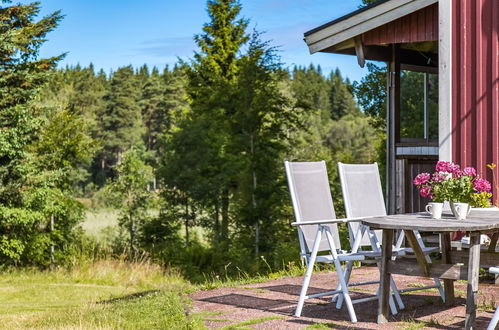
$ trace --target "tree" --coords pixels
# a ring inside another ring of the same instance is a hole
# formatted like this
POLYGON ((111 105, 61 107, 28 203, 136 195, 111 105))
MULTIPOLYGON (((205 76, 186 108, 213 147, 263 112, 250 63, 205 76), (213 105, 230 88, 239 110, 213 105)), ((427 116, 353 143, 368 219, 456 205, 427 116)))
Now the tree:
POLYGON ((259 32, 253 32, 248 47, 248 53, 240 58, 240 69, 236 81, 234 93, 237 97, 238 102, 231 123, 233 134, 233 150, 237 150, 240 160, 240 167, 237 183, 237 207, 239 222, 245 226, 250 226, 254 228, 254 236, 255 256, 259 255, 261 246, 265 252, 271 251, 279 232, 283 232, 282 211, 284 201, 288 198, 281 193, 282 181, 282 170, 281 163, 287 149, 286 136, 288 128, 296 125, 296 113, 291 109, 289 101, 279 89, 279 78, 278 74, 280 67, 274 48, 269 47, 267 42, 261 41, 259 32))
POLYGON ((329 96, 330 100, 330 110, 332 119, 337 120, 341 118, 346 115, 356 115, 360 114, 359 110, 354 99, 353 95, 349 89, 348 85, 343 79, 339 70, 340 69, 336 69, 334 73, 331 73, 329 80, 330 86, 330 92, 329 96))
MULTIPOLYGON (((104 102, 103 98, 106 92, 107 79, 101 70, 96 76, 93 65, 91 63, 88 68, 83 68, 78 65, 58 70, 54 72, 53 76, 40 94, 40 104, 45 107, 62 110, 68 109, 73 114, 80 116, 84 121, 87 132, 94 140, 96 144, 100 143, 99 137, 102 136, 101 126, 97 119, 104 111, 104 102)), ((92 182, 94 169, 99 170, 100 164, 90 163, 82 166, 71 176, 74 178, 74 185, 80 190, 80 194, 84 194, 88 184, 92 182)))
POLYGON ((307 68, 296 67, 293 69, 292 90, 294 99, 295 98, 296 102, 295 106, 304 109, 312 109, 315 111, 319 111, 324 119, 331 117, 330 110, 330 87, 327 81, 323 75, 319 65, 316 69, 312 64, 307 68))
POLYGON ((380 0, 362 0, 362 5, 361 3, 360 7, 364 7, 377 2, 380 0))
POLYGON ((183 185, 185 193, 198 201, 202 205, 211 207, 214 220, 215 241, 229 242, 229 222, 230 200, 238 164, 237 159, 229 149, 231 139, 229 119, 235 112, 234 106, 235 98, 229 92, 239 69, 237 59, 240 49, 248 40, 245 30, 248 24, 246 20, 237 18, 241 9, 239 2, 235 0, 208 0, 208 14, 211 21, 203 26, 203 33, 193 37, 201 51, 196 52, 190 66, 185 66, 188 79, 188 86, 187 90, 191 100, 191 112, 188 119, 180 125, 182 132, 173 136, 171 142, 174 147, 170 156, 168 168, 175 168, 177 173, 182 172, 186 181, 194 184, 183 185), (209 184, 204 187, 198 184, 200 181, 209 184), (207 189, 211 193, 205 194, 201 192, 207 189), (178 148, 182 145, 187 148, 178 148))
POLYGON ((101 168, 104 173, 104 178, 113 174, 111 170, 115 165, 120 163, 123 153, 130 148, 141 143, 144 129, 141 112, 138 102, 140 89, 139 90, 134 74, 134 69, 130 66, 120 68, 112 75, 109 86, 109 91, 105 97, 106 105, 105 113, 103 113, 99 119, 102 123, 102 127, 104 146, 103 151, 100 155, 101 163, 101 168))
POLYGON ((0 9, 2 28, 0 32, 0 89, 2 97, 0 99, 0 180, 0 260, 4 263, 45 263, 49 258, 47 251, 51 239, 46 234, 46 215, 43 211, 47 203, 41 196, 41 203, 30 203, 34 196, 30 194, 33 176, 39 173, 29 165, 29 147, 35 140, 41 124, 39 114, 43 110, 35 107, 34 101, 41 87, 50 76, 50 71, 62 56, 43 59, 38 58, 38 52, 48 33, 56 28, 62 17, 60 12, 53 13, 37 21, 35 19, 40 10, 39 2, 25 5, 8 5, 0 9))
POLYGON ((387 86, 386 79, 386 67, 379 67, 372 63, 367 63, 367 67, 370 72, 362 78, 360 83, 354 83, 354 92, 359 104, 365 113, 371 117, 371 122, 373 126, 380 129, 384 129, 386 126, 386 90, 387 86))
POLYGON ((147 212, 150 205, 152 194, 147 188, 153 177, 152 168, 144 163, 140 156, 140 152, 135 148, 131 148, 123 154, 122 162, 116 166, 117 175, 116 179, 110 187, 117 195, 118 206, 120 210, 119 219, 119 224, 127 233, 132 258, 135 260, 138 254, 139 236, 148 216, 147 212))
POLYGON ((146 130, 145 139, 145 144, 148 151, 155 149, 158 137, 157 135, 161 132, 162 121, 167 119, 161 112, 165 111, 163 110, 164 97, 164 91, 165 87, 157 69, 158 68, 153 68, 151 75, 145 79, 146 81, 143 87, 142 96, 139 102, 142 110, 142 116, 146 130))
POLYGON ((83 205, 74 199, 75 178, 80 168, 88 166, 98 146, 90 136, 86 120, 80 115, 72 113, 67 109, 47 109, 46 113, 41 119, 43 124, 38 133, 38 138, 31 144, 27 146, 28 156, 23 162, 23 166, 28 173, 22 194, 25 208, 37 210, 44 218, 50 220, 44 223, 47 231, 38 236, 28 244, 39 247, 30 252, 30 258, 40 263, 46 262, 47 260, 43 246, 50 244, 50 259, 51 263, 67 260, 71 255, 70 246, 76 241, 79 232, 76 228, 85 215, 83 205))

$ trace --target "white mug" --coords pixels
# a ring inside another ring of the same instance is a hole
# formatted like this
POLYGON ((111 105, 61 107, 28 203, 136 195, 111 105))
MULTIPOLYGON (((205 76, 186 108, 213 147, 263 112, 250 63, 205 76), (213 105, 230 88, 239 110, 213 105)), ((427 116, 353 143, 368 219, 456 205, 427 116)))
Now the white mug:
POLYGON ((434 220, 435 219, 441 219, 443 206, 443 203, 431 202, 426 205, 426 212, 428 212, 434 220))
POLYGON ((457 220, 465 220, 470 212, 471 211, 471 207, 469 207, 468 203, 458 203, 454 202, 454 208, 455 212, 454 213, 457 220))

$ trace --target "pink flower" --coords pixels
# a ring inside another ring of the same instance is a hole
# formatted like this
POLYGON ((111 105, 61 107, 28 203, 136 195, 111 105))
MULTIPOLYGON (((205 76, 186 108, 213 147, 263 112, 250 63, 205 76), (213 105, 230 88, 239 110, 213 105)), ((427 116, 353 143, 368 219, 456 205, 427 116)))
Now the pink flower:
POLYGON ((459 173, 460 169, 460 166, 451 162, 443 161, 439 161, 436 165, 436 171, 439 172, 455 173, 459 173))
POLYGON ((471 167, 467 167, 463 169, 462 174, 466 176, 468 176, 475 177, 477 174, 475 168, 471 167))
POLYGON ((418 186, 428 183, 428 182, 430 179, 430 174, 428 173, 421 173, 417 175, 413 181, 413 185, 414 184, 418 186))
POLYGON ((454 174, 458 177, 462 176, 460 174, 460 165, 452 163, 451 164, 449 169, 449 173, 453 173, 454 174))
POLYGON ((491 185, 489 181, 485 179, 479 178, 478 178, 474 181, 473 185, 475 189, 479 192, 490 192, 491 188, 491 185))
POLYGON ((436 183, 443 181, 447 178, 447 175, 443 173, 439 172, 435 172, 432 176, 432 180, 436 183))
POLYGON ((439 172, 449 172, 450 174, 451 170, 450 172, 451 167, 453 164, 449 162, 445 161, 438 161, 436 165, 436 171, 439 172))
POLYGON ((433 195, 431 193, 431 187, 429 186, 425 186, 420 189, 420 195, 424 198, 428 197, 432 197, 433 195))

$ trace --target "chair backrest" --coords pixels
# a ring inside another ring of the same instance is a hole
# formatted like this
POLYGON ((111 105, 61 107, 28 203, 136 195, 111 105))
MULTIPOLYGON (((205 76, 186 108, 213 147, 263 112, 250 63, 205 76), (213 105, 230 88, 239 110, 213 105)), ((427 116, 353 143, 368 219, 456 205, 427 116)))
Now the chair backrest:
MULTIPOLYGON (((324 161, 316 162, 291 162, 285 161, 285 166, 296 222, 302 222, 324 220, 336 219, 336 217, 332 200, 326 166, 324 161)), ((302 253, 311 253, 317 230, 317 225, 311 225, 298 227, 299 240, 302 253)), ((331 224, 330 227, 336 249, 341 249, 338 231, 336 224, 331 224)), ((325 237, 323 236, 320 244, 319 251, 329 250, 329 246, 325 237)))
MULTIPOLYGON (((387 214, 386 210, 378 167, 377 163, 371 164, 350 164, 338 163, 338 167, 345 207, 346 217, 383 216, 387 214)), ((355 234, 359 225, 358 221, 349 223, 350 240, 353 242, 355 234)), ((361 246, 371 245, 368 237, 366 233, 362 239, 361 246)), ((377 237, 380 242, 381 236, 381 231, 375 231, 377 237)))

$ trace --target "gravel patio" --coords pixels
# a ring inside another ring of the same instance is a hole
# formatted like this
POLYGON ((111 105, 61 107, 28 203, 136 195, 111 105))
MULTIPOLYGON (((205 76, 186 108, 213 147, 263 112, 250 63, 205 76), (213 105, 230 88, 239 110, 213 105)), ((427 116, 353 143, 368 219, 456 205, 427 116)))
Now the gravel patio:
MULTIPOLYGON (((196 292, 190 295, 193 302, 193 313, 201 313, 205 319, 205 325, 211 329, 233 326, 260 329, 302 329, 310 326, 319 327, 319 322, 325 327, 344 329, 459 329, 464 328, 466 281, 455 282, 456 305, 451 308, 446 307, 441 301, 436 289, 410 292, 402 295, 406 309, 391 317, 391 323, 380 325, 376 324, 377 312, 377 301, 356 304, 355 309, 359 322, 355 324, 350 323, 346 307, 336 310, 329 297, 307 300, 303 309, 302 317, 298 318, 293 316, 303 277, 285 277, 263 283, 244 285, 233 288, 225 288, 196 292)), ((499 286, 495 286, 492 280, 481 279, 479 287, 479 296, 476 329, 485 329, 493 314, 495 305, 499 302, 499 286)), ((313 274, 309 294, 336 287, 337 279, 332 271, 313 274)), ((433 283, 432 279, 399 275, 393 275, 399 289, 429 285, 433 283)), ((361 267, 354 270, 351 282, 373 280, 379 275, 375 267, 361 267)), ((352 289, 352 299, 373 294, 377 288, 375 284, 352 289)))

